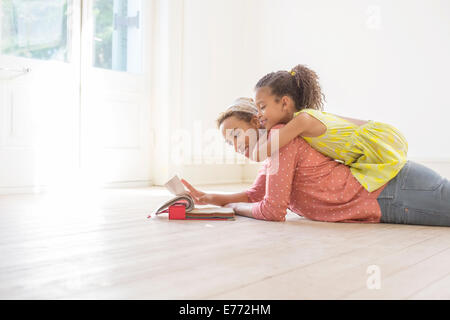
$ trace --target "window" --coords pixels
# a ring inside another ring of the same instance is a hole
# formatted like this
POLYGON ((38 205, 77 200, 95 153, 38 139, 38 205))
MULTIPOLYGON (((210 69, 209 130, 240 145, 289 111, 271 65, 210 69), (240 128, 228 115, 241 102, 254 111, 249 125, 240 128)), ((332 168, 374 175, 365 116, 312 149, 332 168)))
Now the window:
POLYGON ((141 41, 141 22, 140 20, 141 0, 95 0, 93 4, 94 26, 93 65, 99 68, 136 73, 141 73, 141 41))
POLYGON ((70 52, 69 48, 71 31, 69 27, 72 23, 68 23, 68 8, 71 8, 71 0, 1 0, 0 5, 0 9, 1 53, 8 55, 12 55, 34 59, 51 60, 55 60, 68 62, 70 58, 70 52))

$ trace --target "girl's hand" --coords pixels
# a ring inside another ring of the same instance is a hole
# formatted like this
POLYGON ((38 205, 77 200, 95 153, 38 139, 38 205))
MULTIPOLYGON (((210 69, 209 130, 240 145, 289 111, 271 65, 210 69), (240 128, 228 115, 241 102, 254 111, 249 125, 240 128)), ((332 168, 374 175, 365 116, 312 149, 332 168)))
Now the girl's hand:
POLYGON ((194 199, 194 203, 200 205, 215 204, 214 201, 214 197, 212 194, 208 194, 204 192, 200 191, 196 189, 189 183, 185 180, 181 178, 181 182, 186 186, 188 190, 188 194, 194 199))

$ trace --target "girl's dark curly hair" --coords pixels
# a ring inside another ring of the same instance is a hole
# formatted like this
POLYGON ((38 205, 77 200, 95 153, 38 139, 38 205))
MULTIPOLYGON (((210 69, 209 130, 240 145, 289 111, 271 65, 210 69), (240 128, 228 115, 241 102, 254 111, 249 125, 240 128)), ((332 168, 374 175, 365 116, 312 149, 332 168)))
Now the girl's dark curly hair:
POLYGON ((287 95, 291 97, 295 103, 296 110, 301 110, 305 108, 309 108, 318 110, 322 110, 325 97, 321 90, 319 82, 319 78, 315 72, 303 65, 297 65, 290 71, 281 71, 269 73, 259 80, 255 87, 255 90, 264 87, 268 87, 271 89, 271 93, 280 98, 287 95))

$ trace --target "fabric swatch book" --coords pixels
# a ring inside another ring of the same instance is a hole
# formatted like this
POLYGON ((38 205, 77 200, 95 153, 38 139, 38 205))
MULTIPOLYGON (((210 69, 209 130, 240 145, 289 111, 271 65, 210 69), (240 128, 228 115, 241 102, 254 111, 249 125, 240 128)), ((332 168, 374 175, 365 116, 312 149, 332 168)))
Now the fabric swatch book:
POLYGON ((177 175, 175 175, 166 183, 164 185, 175 197, 162 204, 155 212, 156 215, 166 212, 169 212, 169 209, 177 208, 182 205, 183 207, 183 216, 185 220, 235 220, 235 215, 234 210, 231 208, 216 206, 211 206, 195 205, 194 200, 187 192, 183 184, 177 175))

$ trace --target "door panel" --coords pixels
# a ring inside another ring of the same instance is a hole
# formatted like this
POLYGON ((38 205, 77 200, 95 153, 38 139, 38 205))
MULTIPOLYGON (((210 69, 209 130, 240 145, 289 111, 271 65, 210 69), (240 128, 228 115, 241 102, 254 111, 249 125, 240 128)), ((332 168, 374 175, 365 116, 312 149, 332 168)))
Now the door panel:
POLYGON ((80 40, 79 32, 80 24, 80 1, 32 0, 1 0, 0 5, 1 22, 0 27, 0 90, 1 94, 0 105, 1 124, 0 137, 0 192, 19 191, 38 191, 40 185, 67 183, 68 179, 66 172, 74 170, 78 163, 78 140, 79 133, 78 124, 80 67, 79 54, 80 40))
POLYGON ((150 98, 149 94, 150 80, 151 1, 143 0, 1 0, 0 8, 0 193, 19 192, 28 192, 69 187, 75 185, 103 185, 109 182, 138 182, 141 186, 150 184, 150 98))
POLYGON ((1 0, 0 8, 0 193, 41 191, 40 185, 48 189, 70 187, 76 184, 102 185, 106 182, 138 182, 146 185, 150 183, 150 116, 150 69, 151 1, 135 0, 1 0))
POLYGON ((84 48, 88 48, 84 55, 82 99, 82 165, 94 180, 108 182, 128 182, 132 181, 145 185, 150 184, 150 117, 149 113, 150 105, 150 29, 151 1, 137 0, 93 0, 87 8, 86 17, 88 21, 84 48))

